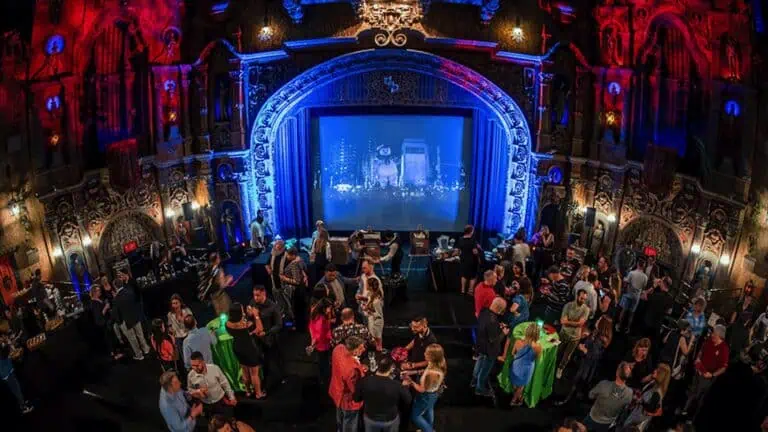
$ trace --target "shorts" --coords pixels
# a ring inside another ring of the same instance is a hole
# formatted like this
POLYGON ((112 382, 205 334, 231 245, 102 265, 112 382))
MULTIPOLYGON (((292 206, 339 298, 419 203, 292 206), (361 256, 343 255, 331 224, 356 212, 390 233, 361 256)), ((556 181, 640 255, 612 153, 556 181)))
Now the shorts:
POLYGON ((626 294, 623 294, 620 301, 620 307, 623 309, 633 313, 635 312, 638 306, 640 300, 639 296, 635 296, 626 294))

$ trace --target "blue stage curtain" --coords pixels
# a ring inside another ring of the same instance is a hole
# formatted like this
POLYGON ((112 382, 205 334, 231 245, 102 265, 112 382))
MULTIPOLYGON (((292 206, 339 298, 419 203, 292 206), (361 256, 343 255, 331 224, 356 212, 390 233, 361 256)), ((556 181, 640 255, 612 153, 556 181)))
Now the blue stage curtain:
POLYGON ((508 139, 504 130, 495 120, 491 118, 482 110, 476 110, 473 123, 474 133, 473 165, 470 180, 471 191, 470 222, 476 227, 477 238, 484 246, 487 239, 505 231, 504 225, 508 161, 508 139))
POLYGON ((311 181, 309 127, 308 115, 305 110, 301 110, 296 116, 287 118, 280 127, 275 145, 275 216, 278 233, 284 238, 295 238, 309 237, 312 231, 311 210, 311 181))

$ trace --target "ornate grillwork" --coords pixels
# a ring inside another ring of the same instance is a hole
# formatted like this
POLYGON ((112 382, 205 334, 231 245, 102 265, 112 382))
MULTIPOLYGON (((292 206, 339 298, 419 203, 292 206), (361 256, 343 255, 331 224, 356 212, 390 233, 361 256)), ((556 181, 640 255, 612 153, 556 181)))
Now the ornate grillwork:
POLYGON ((392 1, 362 1, 358 9, 359 17, 371 28, 376 30, 374 41, 376 45, 382 47, 390 45, 401 47, 407 43, 408 37, 406 31, 413 28, 423 17, 422 5, 417 1, 396 2, 392 1))

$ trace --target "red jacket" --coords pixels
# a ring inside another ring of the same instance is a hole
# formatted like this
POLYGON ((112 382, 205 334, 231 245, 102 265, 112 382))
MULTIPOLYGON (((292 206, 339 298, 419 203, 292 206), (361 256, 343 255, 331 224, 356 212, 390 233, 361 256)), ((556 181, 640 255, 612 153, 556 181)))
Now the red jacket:
POLYGON ((353 396, 357 381, 364 375, 364 371, 358 360, 354 358, 344 345, 340 344, 333 349, 331 361, 332 372, 329 387, 329 394, 333 401, 336 407, 346 411, 353 411, 362 409, 363 403, 354 401, 353 396))
POLYGON ((484 308, 489 308, 496 296, 496 293, 493 286, 487 285, 484 281, 476 285, 474 292, 474 296, 475 316, 479 318, 480 311, 484 308))

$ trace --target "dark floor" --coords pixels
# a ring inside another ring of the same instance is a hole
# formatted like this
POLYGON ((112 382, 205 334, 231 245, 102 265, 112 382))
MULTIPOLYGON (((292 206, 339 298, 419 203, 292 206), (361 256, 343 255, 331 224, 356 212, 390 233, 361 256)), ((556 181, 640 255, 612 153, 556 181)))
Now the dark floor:
MULTIPOLYGON (((427 292, 425 262, 410 273, 409 300, 392 306, 385 314, 387 325, 384 336, 385 347, 405 345, 411 337, 407 326, 411 318, 417 315, 426 315, 439 341, 445 348, 449 363, 448 388, 439 402, 436 412, 436 429, 440 431, 470 431, 482 426, 483 432, 506 431, 549 431, 552 425, 568 416, 582 418, 590 407, 586 404, 574 403, 558 408, 552 402, 569 387, 567 379, 555 383, 555 394, 532 409, 525 407, 512 409, 508 407, 509 398, 502 394, 499 400, 499 408, 494 408, 490 399, 475 397, 469 390, 468 383, 472 372, 471 327, 474 323, 471 299, 456 294, 427 292)), ((25 430, 48 431, 166 431, 157 407, 159 364, 149 359, 139 363, 128 361, 113 365, 105 359, 83 361, 87 379, 83 386, 66 389, 44 401, 38 401, 36 410, 24 420, 28 423, 25 430)), ((317 385, 315 364, 303 351, 309 340, 306 333, 285 331, 281 343, 287 376, 285 384, 269 390, 270 396, 266 402, 247 401, 239 403, 237 417, 252 424, 257 431, 335 431, 334 413, 324 389, 317 385)), ((232 290, 233 299, 244 302, 249 299, 252 284, 249 267, 229 265, 228 272, 242 278, 232 290)), ((610 377, 621 355, 629 350, 627 338, 619 336, 604 360, 603 374, 610 377)))

